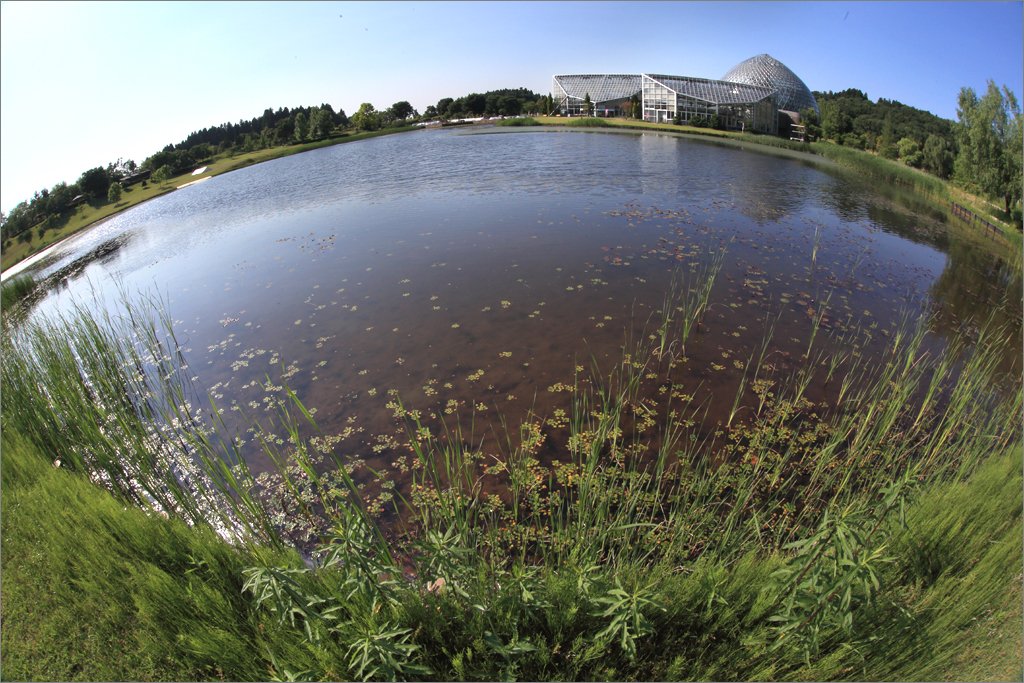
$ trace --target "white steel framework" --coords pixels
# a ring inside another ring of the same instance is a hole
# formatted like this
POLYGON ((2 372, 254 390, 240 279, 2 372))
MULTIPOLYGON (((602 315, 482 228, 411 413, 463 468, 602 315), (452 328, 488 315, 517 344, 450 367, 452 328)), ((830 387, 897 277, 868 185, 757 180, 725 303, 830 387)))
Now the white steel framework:
POLYGON ((555 110, 569 116, 589 115, 594 116, 621 116, 630 114, 630 102, 632 97, 639 94, 641 87, 641 75, 603 74, 576 74, 574 75, 557 75, 553 77, 552 92, 555 110), (589 112, 585 111, 585 103, 589 96, 591 104, 589 112))

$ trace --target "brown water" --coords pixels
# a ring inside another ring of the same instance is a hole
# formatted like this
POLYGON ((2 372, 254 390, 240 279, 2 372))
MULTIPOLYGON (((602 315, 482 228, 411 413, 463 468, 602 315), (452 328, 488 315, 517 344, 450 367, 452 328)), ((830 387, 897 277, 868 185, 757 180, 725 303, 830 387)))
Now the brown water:
MULTIPOLYGON (((334 450, 344 458, 360 457, 374 469, 390 469, 402 452, 395 445, 404 428, 386 404, 396 396, 430 422, 459 420, 476 441, 510 430, 532 414, 542 423, 566 403, 557 383, 571 384, 577 366, 610 368, 621 359, 624 339, 652 332, 673 270, 689 270, 723 248, 726 252, 704 324, 691 338, 671 381, 707 404, 710 426, 726 416, 745 367, 773 324, 768 361, 782 373, 801 364, 815 317, 827 306, 815 348, 839 348, 856 340, 858 353, 877 354, 900 321, 934 311, 936 349, 966 321, 978 322, 992 311, 1012 328, 1018 341, 1006 361, 1019 372, 1020 276, 998 256, 999 246, 961 239, 954 228, 898 192, 808 162, 669 136, 485 129, 477 131, 423 131, 324 148, 223 175, 137 207, 65 243, 35 271, 60 281, 36 312, 58 312, 75 300, 117 301, 116 288, 164 294, 198 387, 212 393, 234 429, 273 412, 286 383, 313 412, 323 434, 340 437, 334 450)), ((811 400, 829 400, 827 388, 814 386, 811 400)), ((254 448, 249 454, 257 468, 264 465, 254 448)))

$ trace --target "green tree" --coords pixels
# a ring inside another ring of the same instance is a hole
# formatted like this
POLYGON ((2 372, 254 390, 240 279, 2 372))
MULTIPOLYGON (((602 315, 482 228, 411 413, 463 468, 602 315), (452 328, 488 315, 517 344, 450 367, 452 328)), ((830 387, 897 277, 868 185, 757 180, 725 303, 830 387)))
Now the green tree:
POLYGON ((818 113, 812 108, 807 108, 800 111, 800 121, 805 127, 808 142, 822 138, 822 129, 818 113))
POLYGON ((86 194, 95 199, 101 199, 106 197, 110 182, 110 178, 106 169, 102 167, 96 167, 83 172, 77 184, 78 184, 84 194, 86 194))
POLYGON ((415 110, 408 101, 399 101, 392 105, 389 110, 392 117, 396 120, 404 120, 415 114, 415 110))
POLYGON ((925 170, 941 178, 948 178, 953 169, 954 157, 949 145, 945 138, 931 133, 926 140, 922 152, 922 165, 925 170))
POLYGON ((583 101, 582 111, 583 115, 588 116, 592 115, 592 111, 593 107, 589 92, 587 92, 583 101))
POLYGON ((923 154, 917 140, 907 137, 903 137, 896 144, 899 160, 908 165, 917 168, 921 166, 923 161, 923 154))
POLYGON ((1021 166, 1022 162, 1021 121, 1021 109, 1013 93, 1004 86, 1001 91, 990 79, 985 95, 979 99, 972 88, 962 88, 958 98, 958 122, 956 126, 956 135, 959 151, 954 163, 954 175, 957 181, 995 197, 1002 198, 1008 215, 1021 199, 1021 166))
POLYGON ((300 111, 295 114, 294 121, 294 138, 296 142, 303 142, 307 140, 309 132, 309 121, 305 113, 300 111))
POLYGON ((333 120, 332 113, 321 107, 322 108, 315 108, 310 112, 308 137, 312 140, 321 140, 328 137, 333 127, 333 120))
POLYGON ((510 97, 505 99, 502 105, 501 110, 499 113, 504 116, 516 116, 522 113, 524 104, 520 99, 514 97, 510 97))
POLYGON ((170 179, 173 175, 173 169, 165 163, 152 174, 151 178, 154 183, 161 183, 170 179))
POLYGON ((633 94, 630 99, 630 113, 633 118, 638 119, 642 119, 643 115, 641 100, 639 94, 633 94))
POLYGON ((838 105, 834 100, 824 101, 819 103, 822 133, 822 138, 835 140, 839 139, 838 122, 838 116, 839 112, 838 105))
POLYGON ((898 151, 896 147, 895 131, 891 109, 886 114, 883 124, 881 135, 877 142, 877 150, 880 156, 890 159, 895 159, 898 155, 898 151))
POLYGON ((486 97, 484 94, 476 93, 472 93, 463 98, 465 110, 468 113, 473 116, 482 116, 486 108, 486 97))
POLYGON ((118 202, 121 199, 123 188, 120 182, 115 182, 110 184, 108 189, 107 198, 109 202, 114 203, 118 202))
POLYGON ((827 100, 820 103, 820 119, 823 138, 834 140, 841 140, 843 136, 853 130, 853 122, 850 115, 842 111, 839 100, 827 100))
POLYGON ((274 138, 275 144, 283 145, 291 142, 294 138, 294 120, 289 116, 280 120, 275 124, 274 131, 274 138))
POLYGON ((380 126, 380 119, 379 112, 377 112, 372 104, 367 102, 361 104, 357 112, 351 118, 351 122, 358 130, 369 131, 377 130, 380 126))

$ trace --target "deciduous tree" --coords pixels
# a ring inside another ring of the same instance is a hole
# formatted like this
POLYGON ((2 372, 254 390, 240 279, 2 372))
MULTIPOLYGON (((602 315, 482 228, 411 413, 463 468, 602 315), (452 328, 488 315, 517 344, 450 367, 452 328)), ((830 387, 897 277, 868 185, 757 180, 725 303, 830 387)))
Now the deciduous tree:
POLYGON ((885 158, 894 159, 898 157, 898 151, 896 147, 895 131, 891 111, 886 114, 883 124, 881 135, 877 141, 878 151, 879 155, 885 158))
POLYGON ((296 142, 303 142, 307 139, 309 131, 309 122, 304 112, 300 111, 295 114, 294 123, 294 138, 296 142))
POLYGON ((899 140, 896 144, 899 160, 908 165, 916 168, 921 166, 923 157, 920 147, 917 141, 912 138, 904 137, 899 140))
POLYGON ((932 134, 926 140, 922 152, 922 165, 925 170, 941 178, 948 178, 953 168, 954 157, 948 143, 943 137, 932 134))
POLYGON ((399 101, 392 105, 389 110, 392 117, 396 120, 404 120, 413 115, 415 111, 411 104, 407 101, 399 101))
POLYGON ((110 184, 110 179, 106 169, 102 167, 96 167, 83 172, 79 180, 78 184, 82 191, 84 193, 95 199, 100 199, 105 198, 110 184))
POLYGON ((1001 91, 990 79, 985 95, 979 99, 972 88, 962 88, 958 98, 958 120, 955 131, 960 149, 953 166, 956 180, 1004 201, 1006 212, 1010 213, 1021 198, 1022 134, 1021 108, 1014 94, 1004 86, 1001 91))
POLYGON ((351 118, 351 122, 357 129, 367 131, 377 130, 380 125, 380 119, 379 114, 371 103, 362 103, 357 111, 351 118))

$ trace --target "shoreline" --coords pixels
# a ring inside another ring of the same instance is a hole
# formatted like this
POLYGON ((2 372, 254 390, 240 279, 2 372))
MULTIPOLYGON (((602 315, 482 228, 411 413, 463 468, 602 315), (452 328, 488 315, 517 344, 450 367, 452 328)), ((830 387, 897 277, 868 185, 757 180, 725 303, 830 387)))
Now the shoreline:
MULTIPOLYGON (((855 165, 847 164, 810 149, 803 150, 732 136, 623 124, 590 127, 569 125, 559 122, 545 121, 536 126, 508 127, 495 125, 492 121, 478 121, 448 128, 464 129, 466 134, 483 134, 529 132, 576 132, 630 134, 639 135, 647 133, 689 139, 783 157, 832 168, 847 168, 854 172, 858 170, 855 165)), ((15 276, 36 263, 67 240, 135 207, 162 196, 220 175, 284 157, 355 141, 417 130, 443 130, 441 126, 413 126, 394 130, 372 131, 306 144, 303 149, 269 148, 278 151, 258 160, 244 160, 200 178, 172 187, 85 225, 34 252, 0 272, 0 281, 15 276)), ((937 203, 930 194, 919 191, 914 185, 906 188, 909 192, 922 198, 945 212, 949 212, 948 202, 937 203)), ((939 182, 952 189, 947 181, 935 178, 939 182)), ((975 198, 975 201, 989 203, 983 198, 975 198)), ((229 161, 236 157, 229 157, 219 161, 229 161)), ((1003 226, 1004 232, 1012 230, 1003 226)))
MULTIPOLYGON (((238 159, 237 163, 233 163, 222 169, 215 169, 202 178, 179 185, 167 188, 151 196, 116 210, 76 229, 60 237, 57 241, 39 246, 38 250, 11 264, 0 272, 0 279, 16 275, 29 266, 26 262, 35 263, 44 255, 71 237, 82 233, 114 217, 154 199, 204 180, 269 161, 322 148, 388 135, 423 129, 411 126, 406 126, 402 128, 360 132, 308 143, 302 143, 301 148, 283 147, 275 147, 218 159, 208 164, 207 168, 221 162, 231 162, 238 159), (271 151, 265 158, 246 161, 245 156, 249 154, 258 154, 265 151, 271 151)), ((174 180, 181 180, 194 173, 190 171, 179 175, 174 180)))

